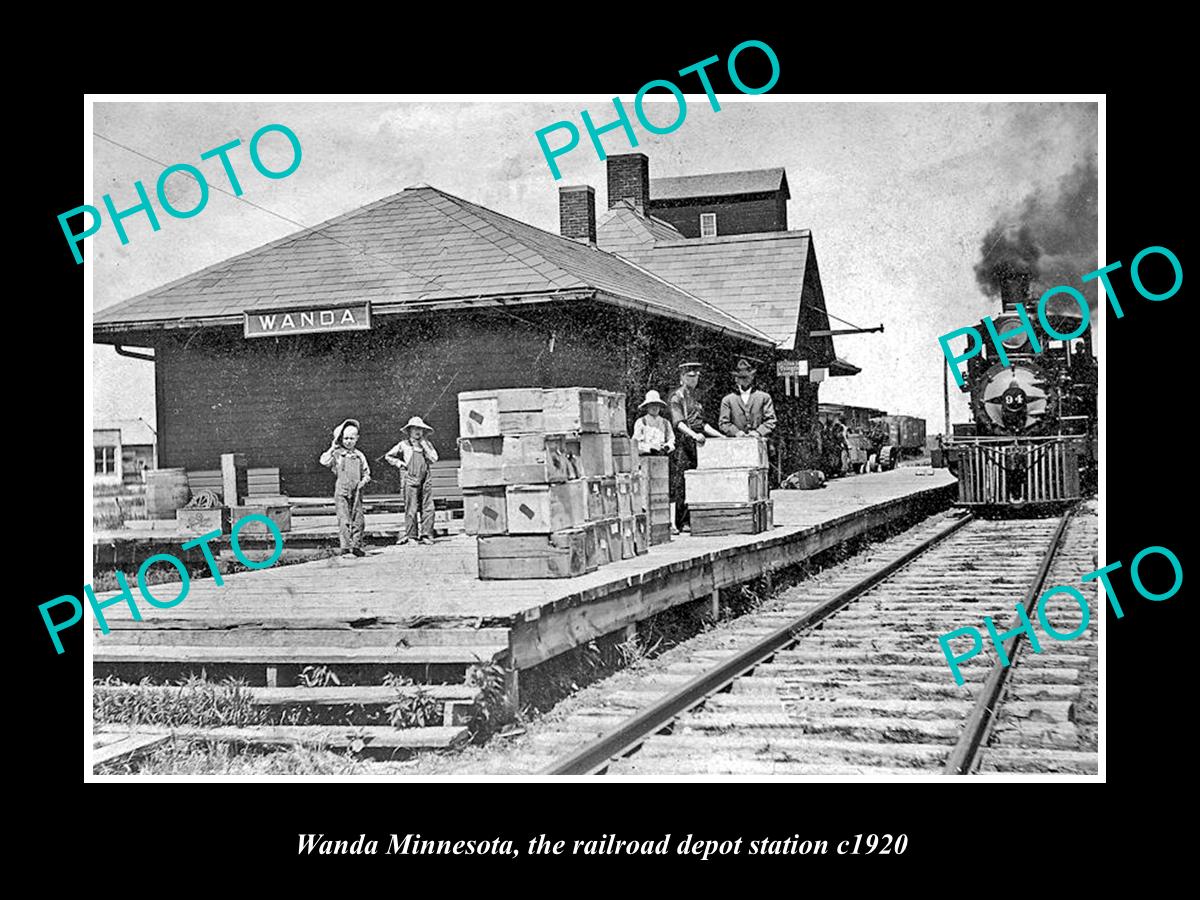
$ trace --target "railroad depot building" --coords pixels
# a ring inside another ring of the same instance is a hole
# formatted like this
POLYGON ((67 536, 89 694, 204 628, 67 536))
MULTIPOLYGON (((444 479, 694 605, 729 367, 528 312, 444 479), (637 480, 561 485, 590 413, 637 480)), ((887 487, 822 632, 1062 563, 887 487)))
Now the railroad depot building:
MULTIPOLYGON (((155 373, 158 467, 215 470, 223 453, 244 453, 250 467, 279 467, 282 492, 293 496, 328 496, 333 482, 317 461, 335 425, 350 416, 362 420, 361 447, 373 461, 398 440, 409 416, 420 415, 435 428, 433 438, 443 459, 457 459, 457 393, 491 388, 590 386, 626 392, 631 423, 646 389, 669 393, 678 383, 677 364, 695 353, 705 366, 700 394, 714 425, 721 397, 731 389, 730 367, 740 354, 758 361, 758 385, 773 395, 780 420, 771 460, 777 475, 803 466, 821 378, 860 371, 835 357, 832 338, 809 333, 830 328, 811 233, 786 230, 787 177, 749 173, 702 177, 691 207, 682 188, 673 186, 663 218, 656 213, 644 154, 609 157, 608 209, 598 223, 592 187, 560 188, 561 235, 551 234, 427 185, 415 186, 97 312, 93 324, 94 341, 124 348, 151 348, 155 373), (697 236, 716 206, 716 236, 692 237, 682 225, 694 218, 697 236), (774 194, 764 202, 761 186, 775 183, 774 194)), ((374 461, 372 492, 395 493, 400 483, 393 470, 374 461)))

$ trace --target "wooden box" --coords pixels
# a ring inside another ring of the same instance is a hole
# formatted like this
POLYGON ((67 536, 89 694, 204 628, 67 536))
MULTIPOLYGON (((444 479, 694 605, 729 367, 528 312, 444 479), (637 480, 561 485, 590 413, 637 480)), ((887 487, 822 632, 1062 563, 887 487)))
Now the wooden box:
POLYGON ((557 484, 543 485, 511 485, 506 488, 506 512, 509 534, 546 534, 583 525, 587 520, 587 506, 586 483, 580 480, 557 484))
POLYGON ((601 491, 604 514, 605 518, 619 517, 619 503, 615 476, 608 476, 601 479, 601 491))
POLYGON ((603 434, 607 434, 611 432, 610 423, 612 404, 611 400, 612 396, 612 392, 601 390, 597 390, 597 431, 603 434))
POLYGON ((463 489, 490 486, 504 485, 502 466, 503 460, 504 439, 500 436, 475 438, 459 438, 460 467, 458 471, 458 483, 463 489))
POLYGON ((671 525, 667 523, 665 524, 652 524, 648 526, 649 538, 649 544, 653 546, 670 542, 672 538, 671 525))
POLYGON ((507 533, 507 512, 506 491, 503 486, 463 489, 464 532, 473 535, 489 535, 507 533))
POLYGON ((587 523, 580 528, 585 533, 585 554, 587 571, 594 571, 600 566, 608 564, 609 558, 607 547, 600 544, 603 536, 597 527, 597 523, 587 523))
POLYGON ((563 433, 578 432, 597 433, 599 424, 599 414, 598 409, 599 399, 597 389, 576 388, 546 389, 543 393, 545 431, 551 433, 563 433))
POLYGON ((634 471, 634 464, 631 438, 623 434, 610 434, 614 469, 616 473, 630 473, 634 471))
MULTIPOLYGON (((618 473, 615 477, 618 510, 617 514, 621 517, 628 517, 635 515, 635 496, 634 492, 635 480, 631 474, 618 473)), ((641 498, 637 498, 639 507, 641 498)), ((636 512, 643 512, 639 508, 636 512)))
POLYGON ((605 511, 603 478, 598 477, 584 479, 587 486, 587 520, 597 522, 608 518, 605 511))
MULTIPOLYGON (((243 505, 232 507, 230 511, 230 528, 247 515, 265 515, 274 522, 281 532, 289 532, 291 528, 291 507, 286 504, 261 504, 257 505, 243 505)), ((246 524, 239 531, 239 536, 246 535, 268 537, 271 533, 265 523, 255 521, 246 524)))
POLYGON ((528 434, 483 438, 459 438, 460 458, 459 485, 464 488, 517 484, 542 484, 566 481, 579 476, 578 460, 570 455, 567 442, 562 436, 528 434))
POLYGON ((588 528, 592 531, 596 554, 601 566, 620 558, 619 526, 617 532, 616 549, 615 556, 613 551, 614 537, 609 520, 602 520, 590 524, 588 528))
POLYGON ((626 409, 626 395, 622 392, 611 392, 609 396, 610 409, 609 414, 609 430, 613 435, 626 436, 628 432, 626 409))
POLYGON ((730 438, 710 438, 703 444, 697 445, 698 469, 723 468, 765 468, 769 466, 766 441, 756 435, 730 438))
POLYGON ((632 517, 634 524, 634 531, 635 551, 638 556, 648 552, 649 544, 649 531, 648 520, 645 515, 636 515, 632 517))
POLYGON ((502 475, 505 484, 540 484, 560 482, 579 477, 577 462, 569 457, 566 442, 562 436, 540 434, 504 435, 501 461, 502 475))
POLYGON ((621 559, 633 559, 637 554, 636 549, 635 526, 633 517, 619 518, 618 520, 620 528, 621 542, 621 559))
POLYGON ((721 469, 697 469, 684 472, 686 495, 689 507, 698 504, 718 504, 751 503, 766 499, 767 493, 767 476, 765 468, 725 468, 721 469))
POLYGON ((578 458, 582 477, 615 475, 611 436, 606 434, 582 434, 569 437, 567 443, 568 452, 578 458))
POLYGON ((718 504, 703 506, 689 505, 692 532, 693 536, 738 534, 756 534, 768 529, 767 523, 771 514, 767 507, 770 501, 760 501, 756 503, 736 504, 718 504))
POLYGON ((495 391, 476 391, 474 392, 463 392, 458 395, 459 423, 459 438, 497 437, 501 435, 499 416, 499 402, 495 391))
POLYGON ((604 524, 607 529, 607 536, 609 556, 610 562, 615 562, 623 559, 622 544, 622 533, 620 525, 620 520, 616 518, 612 518, 604 520, 604 524))
POLYGON ((465 392, 459 393, 459 437, 484 437, 544 431, 543 392, 539 387, 465 392))
POLYGON ((482 536, 477 539, 479 579, 493 580, 510 579, 572 577, 589 571, 588 560, 588 537, 583 529, 572 529, 545 535, 514 536, 510 535, 482 536))
POLYGON ((178 531, 193 535, 202 535, 217 530, 224 534, 228 534, 230 530, 230 510, 226 506, 206 509, 176 509, 175 514, 178 531))

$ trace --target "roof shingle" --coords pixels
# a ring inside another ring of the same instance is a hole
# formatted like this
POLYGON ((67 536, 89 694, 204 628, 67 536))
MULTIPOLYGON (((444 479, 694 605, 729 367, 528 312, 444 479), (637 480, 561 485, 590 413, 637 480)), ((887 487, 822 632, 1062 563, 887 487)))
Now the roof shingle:
POLYGON ((731 314, 610 253, 555 235, 438 190, 423 186, 409 189, 238 256, 98 312, 93 320, 97 331, 169 321, 239 319, 247 309, 292 308, 349 299, 369 300, 378 311, 408 303, 583 290, 645 307, 658 314, 732 332, 755 343, 767 344, 769 337, 731 314))

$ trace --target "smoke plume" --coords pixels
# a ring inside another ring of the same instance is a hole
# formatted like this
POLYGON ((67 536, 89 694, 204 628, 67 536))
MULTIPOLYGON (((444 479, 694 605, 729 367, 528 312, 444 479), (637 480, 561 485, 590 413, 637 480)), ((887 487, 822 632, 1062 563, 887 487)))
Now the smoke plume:
POLYGON ((1085 285, 1080 282, 1081 276, 1097 269, 1098 222, 1097 205, 1098 184, 1095 159, 1075 164, 1052 188, 1041 188, 1028 195, 1012 212, 1001 216, 981 242, 981 259, 975 266, 976 281, 986 295, 999 296, 1002 283, 1015 275, 1026 274, 1032 276, 1031 296, 1034 301, 1046 290, 1060 284, 1070 285, 1085 294, 1094 309, 1096 301, 1095 281, 1085 285))

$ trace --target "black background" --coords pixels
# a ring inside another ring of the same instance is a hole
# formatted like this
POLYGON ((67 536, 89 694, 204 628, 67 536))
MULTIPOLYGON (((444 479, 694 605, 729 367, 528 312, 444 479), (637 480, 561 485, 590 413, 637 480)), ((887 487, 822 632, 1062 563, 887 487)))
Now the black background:
MULTIPOLYGON (((1173 830, 1148 805, 1167 811, 1190 773, 1190 759, 1178 736, 1193 706, 1184 669, 1190 655, 1187 501, 1194 471, 1192 336, 1184 321, 1187 285, 1170 300, 1154 304, 1135 294, 1127 275, 1132 256, 1150 244, 1170 247, 1188 271, 1183 222, 1190 217, 1194 147, 1178 134, 1184 121, 1161 58, 1143 44, 1135 61, 1127 58, 1135 35, 1125 32, 1120 62, 1079 33, 1024 35, 1012 45, 996 35, 881 51, 863 43, 849 24, 843 36, 733 24, 700 38, 653 39, 565 27, 528 45, 417 38, 386 60, 307 68, 290 52, 290 77, 279 81, 242 74, 191 79, 160 70, 89 78, 88 89, 181 93, 213 90, 602 92, 629 101, 641 84, 717 53, 723 62, 709 70, 717 92, 732 92, 722 64, 732 46, 751 36, 768 42, 779 56, 782 74, 772 93, 815 91, 1107 91, 1107 253, 1102 262, 1124 261, 1113 280, 1127 315, 1107 315, 1107 561, 1128 561, 1146 545, 1165 545, 1177 553, 1185 572, 1184 590, 1160 604, 1137 597, 1124 570, 1113 579, 1127 614, 1119 621, 1108 611, 1104 713, 1107 786, 1006 785, 718 784, 535 784, 224 785, 203 791, 163 784, 131 795, 126 787, 82 784, 82 628, 63 633, 67 653, 56 657, 36 607, 54 596, 80 593, 81 558, 73 523, 80 509, 81 464, 74 328, 82 316, 82 266, 76 266, 54 217, 84 202, 80 176, 83 94, 67 84, 39 96, 29 111, 39 139, 28 146, 36 177, 17 179, 26 196, 16 217, 31 237, 9 237, 9 266, 24 287, 8 299, 27 327, 9 330, 10 349, 24 344, 31 321, 39 356, 19 357, 9 390, 18 454, 11 455, 10 568, 21 580, 10 601, 23 654, 10 676, 9 744, 20 750, 19 785, 34 788, 35 833, 44 849, 88 836, 85 846, 123 847, 121 835, 137 835, 137 872, 181 875, 179 851, 199 852, 201 874, 283 885, 330 873, 344 886, 369 873, 386 872, 410 890, 417 872, 430 890, 487 889, 481 879, 551 866, 523 853, 529 836, 587 840, 615 830, 621 838, 744 837, 852 838, 856 833, 908 833, 910 846, 903 857, 800 857, 657 860, 640 879, 673 872, 795 875, 796 880, 747 883, 743 890, 806 889, 808 872, 827 871, 846 887, 865 874, 925 873, 948 889, 1001 886, 1015 878, 1021 890, 1057 887, 1043 880, 1021 884, 1018 859, 1041 849, 1041 862, 1060 860, 1063 875, 1107 865, 1094 850, 1151 841, 1163 852, 1173 830), (523 850, 519 861, 456 857, 296 857, 297 833, 313 831, 348 838, 417 832, 432 838, 511 837, 523 850), (1083 59, 1107 59, 1099 69, 1083 59)), ((621 858, 555 859, 573 881, 529 882, 546 889, 572 892, 587 883, 578 875, 608 875, 600 888, 626 890, 620 874, 648 868, 621 858)), ((763 84, 751 50, 738 60, 746 84, 763 84)), ((124 881, 133 857, 114 856, 109 875, 124 881)))

